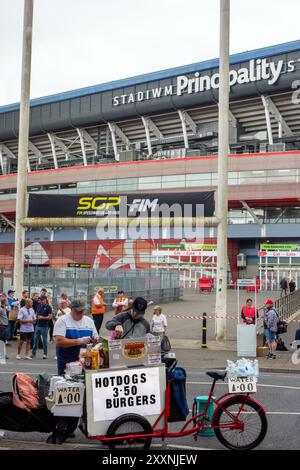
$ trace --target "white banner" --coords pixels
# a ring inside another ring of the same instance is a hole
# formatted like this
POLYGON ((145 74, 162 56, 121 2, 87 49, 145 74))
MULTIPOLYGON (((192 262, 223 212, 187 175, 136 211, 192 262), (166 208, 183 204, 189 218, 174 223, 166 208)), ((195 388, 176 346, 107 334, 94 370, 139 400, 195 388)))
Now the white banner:
POLYGON ((147 368, 143 369, 136 369, 120 371, 112 371, 92 374, 93 403, 94 421, 107 421, 116 419, 120 415, 128 413, 136 413, 143 416, 159 415, 161 411, 160 383, 159 378, 159 368, 147 368))
POLYGON ((155 256, 163 257, 170 256, 175 256, 180 257, 178 256, 185 257, 194 256, 201 257, 199 256, 206 257, 215 257, 217 256, 217 252, 213 250, 208 251, 196 250, 198 251, 192 250, 173 250, 167 251, 169 250, 157 251, 157 250, 152 252, 152 255, 155 256))
POLYGON ((256 284, 256 279, 238 279, 237 282, 237 286, 241 287, 250 286, 255 286, 256 284))
POLYGON ((298 251, 260 251, 259 253, 258 251, 258 256, 263 257, 277 257, 275 258, 282 257, 296 258, 300 257, 300 252, 298 251))

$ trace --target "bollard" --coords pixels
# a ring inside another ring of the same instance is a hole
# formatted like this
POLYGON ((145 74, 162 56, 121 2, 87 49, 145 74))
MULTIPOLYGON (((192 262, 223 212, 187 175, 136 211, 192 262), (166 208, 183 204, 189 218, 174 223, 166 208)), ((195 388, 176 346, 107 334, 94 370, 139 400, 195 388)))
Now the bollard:
POLYGON ((207 348, 207 316, 206 312, 203 313, 202 328, 202 344, 201 348, 207 348))

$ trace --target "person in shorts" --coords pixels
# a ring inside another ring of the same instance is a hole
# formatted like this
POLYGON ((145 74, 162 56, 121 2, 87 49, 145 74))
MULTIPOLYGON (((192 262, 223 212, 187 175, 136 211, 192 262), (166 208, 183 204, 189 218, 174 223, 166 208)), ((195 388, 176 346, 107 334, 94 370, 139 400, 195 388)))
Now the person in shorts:
POLYGON ((277 344, 276 340, 277 338, 278 324, 278 316, 277 312, 274 307, 272 299, 268 299, 265 303, 264 327, 265 329, 266 343, 269 349, 269 352, 266 359, 276 359, 276 355, 275 353, 277 348, 277 344))
POLYGON ((164 335, 167 335, 167 321, 166 317, 162 312, 162 308, 158 305, 154 307, 153 316, 151 323, 151 331, 154 336, 159 336, 162 341, 164 335))
POLYGON ((33 303, 31 299, 27 299, 25 302, 25 306, 20 309, 18 316, 18 320, 20 324, 20 337, 18 347, 18 353, 16 359, 21 360, 21 354, 22 348, 24 341, 26 344, 25 359, 31 360, 30 353, 31 343, 33 336, 34 329, 34 325, 36 320, 36 316, 33 307, 32 309, 33 303))

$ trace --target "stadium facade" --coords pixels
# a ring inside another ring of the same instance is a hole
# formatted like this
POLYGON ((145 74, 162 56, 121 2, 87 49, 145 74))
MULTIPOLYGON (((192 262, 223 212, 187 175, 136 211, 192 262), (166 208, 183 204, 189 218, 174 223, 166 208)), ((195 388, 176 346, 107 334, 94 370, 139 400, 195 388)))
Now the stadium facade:
MULTIPOLYGON (((31 100, 28 193, 61 195, 171 193, 180 201, 180 195, 188 192, 217 190, 218 97, 219 77, 217 59, 207 61, 31 100)), ((282 275, 300 277, 300 118, 300 40, 233 55, 230 59, 230 135, 229 182, 229 276, 234 279, 238 276, 260 275, 261 281, 277 282, 282 275)), ((29 229, 26 233, 26 264, 65 268, 70 263, 87 263, 93 267, 142 268, 180 263, 195 270, 201 265, 203 275, 214 271, 215 259, 216 228, 205 228, 205 240, 178 240, 171 239, 113 240, 99 241, 95 229, 62 229, 58 227, 46 227, 42 230, 29 229)), ((0 268, 12 270, 16 189, 19 103, 0 107, 0 213, 1 217, 0 248, 0 268)))

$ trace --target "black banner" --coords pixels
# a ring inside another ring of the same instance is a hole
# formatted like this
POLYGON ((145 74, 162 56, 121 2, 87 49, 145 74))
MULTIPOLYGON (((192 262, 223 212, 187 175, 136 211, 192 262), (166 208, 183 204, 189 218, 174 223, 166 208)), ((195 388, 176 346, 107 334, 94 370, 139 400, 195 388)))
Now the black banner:
MULTIPOLYGON (((182 211, 182 216, 191 217, 204 215, 206 217, 213 216, 214 210, 214 192, 163 193, 123 194, 119 193, 113 194, 62 195, 49 195, 29 194, 29 206, 28 217, 64 218, 91 217, 105 217, 111 215, 122 217, 155 216, 156 212, 160 206, 164 204, 170 207, 175 204, 179 205, 182 211), (203 214, 196 211, 196 205, 203 205, 203 214), (190 205, 191 212, 187 213, 184 207, 186 205, 190 205)), ((176 212, 173 216, 177 217, 176 212)))

